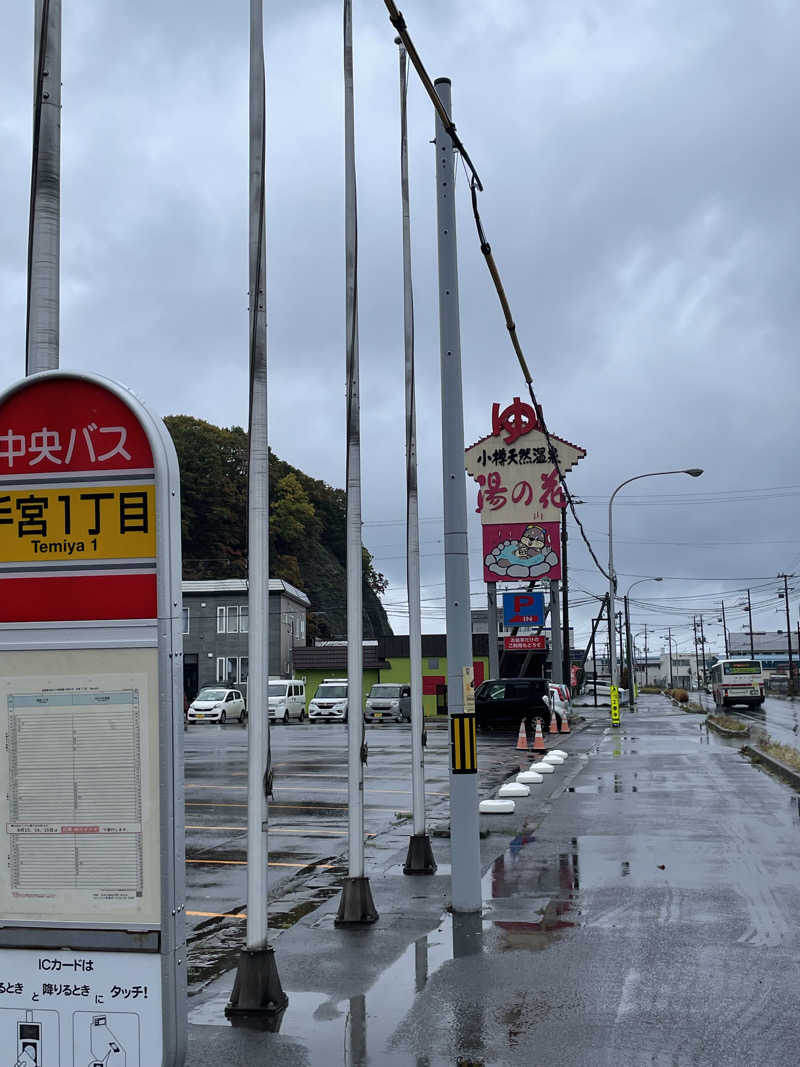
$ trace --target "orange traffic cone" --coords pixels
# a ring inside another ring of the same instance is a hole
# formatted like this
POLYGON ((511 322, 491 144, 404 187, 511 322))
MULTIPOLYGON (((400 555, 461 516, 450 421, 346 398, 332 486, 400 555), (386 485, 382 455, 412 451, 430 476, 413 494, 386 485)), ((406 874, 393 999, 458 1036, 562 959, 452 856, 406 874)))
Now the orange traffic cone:
POLYGON ((544 742, 542 730, 542 720, 537 718, 536 721, 534 741, 533 740, 532 751, 537 752, 543 752, 547 750, 544 742))
POLYGON ((560 732, 563 734, 568 734, 571 732, 570 729, 567 716, 566 714, 562 715, 561 728, 560 732))
POLYGON ((551 711, 550 719, 549 724, 549 734, 556 734, 559 732, 556 715, 554 711, 551 711))
POLYGON ((528 745, 525 724, 525 719, 521 720, 518 738, 516 746, 517 750, 528 750, 528 745))

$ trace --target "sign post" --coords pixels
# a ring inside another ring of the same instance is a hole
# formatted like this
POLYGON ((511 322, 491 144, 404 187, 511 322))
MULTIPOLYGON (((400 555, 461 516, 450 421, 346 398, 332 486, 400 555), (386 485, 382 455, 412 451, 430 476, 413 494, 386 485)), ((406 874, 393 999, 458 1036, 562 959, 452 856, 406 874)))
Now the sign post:
POLYGON ((0 395, 0 734, 5 742, 0 761, 0 837, 6 863, 0 866, 0 1039, 15 1063, 71 1067, 115 1063, 181 1066, 185 1055, 186 960, 184 925, 184 853, 180 506, 177 458, 167 430, 127 389, 95 375, 51 371, 26 378, 0 395))

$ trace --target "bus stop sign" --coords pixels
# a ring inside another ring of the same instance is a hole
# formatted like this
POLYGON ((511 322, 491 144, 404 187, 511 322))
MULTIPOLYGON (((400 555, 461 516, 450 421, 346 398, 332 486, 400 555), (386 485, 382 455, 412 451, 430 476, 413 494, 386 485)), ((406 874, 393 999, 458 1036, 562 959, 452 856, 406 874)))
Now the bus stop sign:
POLYGON ((0 742, 0 843, 6 863, 0 862, 0 1042, 15 1063, 71 1067, 116 1063, 174 1066, 184 1063, 186 983, 183 856, 181 564, 179 482, 176 454, 166 428, 126 388, 98 376, 54 371, 27 377, 0 395, 0 742))

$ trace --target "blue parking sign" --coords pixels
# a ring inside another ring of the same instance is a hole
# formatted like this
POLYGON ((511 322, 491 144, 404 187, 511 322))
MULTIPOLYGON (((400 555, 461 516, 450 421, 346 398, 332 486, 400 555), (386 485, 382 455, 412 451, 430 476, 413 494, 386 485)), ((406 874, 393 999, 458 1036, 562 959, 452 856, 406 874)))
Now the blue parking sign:
POLYGON ((541 626, 544 622, 544 594, 540 592, 503 593, 503 620, 505 626, 541 626))

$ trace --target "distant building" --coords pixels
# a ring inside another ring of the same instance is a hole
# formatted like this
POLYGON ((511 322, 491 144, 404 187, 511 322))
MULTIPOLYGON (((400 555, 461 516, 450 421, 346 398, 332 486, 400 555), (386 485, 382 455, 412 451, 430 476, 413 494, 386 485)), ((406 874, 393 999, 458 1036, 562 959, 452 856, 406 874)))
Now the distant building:
MULTIPOLYGON (((249 665, 248 654, 249 627, 248 608, 248 582, 244 579, 183 581, 184 691, 191 700, 202 686, 218 682, 240 687, 246 692, 249 665)), ((309 600, 305 593, 281 579, 269 579, 269 674, 274 677, 291 677, 293 672, 293 655, 296 648, 305 646, 309 600)))

